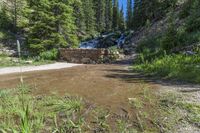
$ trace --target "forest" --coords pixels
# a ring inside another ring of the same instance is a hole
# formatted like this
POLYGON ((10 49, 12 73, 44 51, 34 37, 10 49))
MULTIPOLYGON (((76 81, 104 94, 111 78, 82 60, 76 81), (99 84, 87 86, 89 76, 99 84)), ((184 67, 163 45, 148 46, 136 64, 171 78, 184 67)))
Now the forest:
POLYGON ((103 41, 99 41, 100 45, 106 45, 105 49, 116 45, 117 38, 121 35, 123 39, 125 35, 123 42, 125 44, 120 45, 121 50, 116 49, 123 54, 133 54, 135 53, 139 55, 134 66, 134 69, 150 75, 155 75, 159 76, 184 80, 192 82, 200 82, 198 75, 199 71, 197 67, 199 59, 199 31, 200 27, 199 20, 200 15, 199 10, 199 0, 154 0, 150 1, 146 0, 126 0, 126 6, 120 5, 118 0, 67 0, 69 1, 55 0, 2 0, 0 6, 0 41, 2 45, 13 47, 16 49, 16 40, 19 40, 22 45, 22 51, 26 51, 26 56, 41 59, 54 60, 58 59, 58 48, 79 48, 81 43, 82 42, 94 39, 104 35, 114 34, 117 37, 105 39, 103 41), (173 65, 171 65, 171 60, 175 60, 174 59, 178 61, 173 65), (186 65, 191 63, 195 65, 190 66, 186 65), (191 56, 184 56, 184 54, 190 54, 191 56))
POLYGON ((5 0, 1 1, 0 14, 0 28, 3 33, 5 32, 9 34, 14 35, 14 37, 19 36, 25 38, 25 43, 28 48, 32 53, 37 54, 54 48, 65 47, 77 47, 80 41, 97 36, 98 34, 111 32, 113 31, 117 31, 134 30, 144 26, 147 22, 151 22, 159 19, 163 17, 167 11, 167 9, 173 7, 173 3, 175 3, 175 0, 162 1, 160 2, 156 0, 149 2, 144 0, 140 2, 136 0, 134 3, 130 0, 127 1, 127 9, 123 9, 123 6, 119 8, 119 4, 118 0, 75 0, 63 1, 59 0, 55 1, 49 0, 5 0), (124 10, 127 13, 124 16, 124 10))
POLYGON ((200 78, 200 0, 122 0, 127 5, 121 4, 121 0, 0 0, 0 133, 117 133, 200 133, 200 78), (66 55, 71 58, 71 62, 64 59, 66 55), (95 62, 91 59, 95 57, 99 60, 95 62), (76 58, 81 58, 80 62, 76 62, 76 58))
POLYGON ((80 41, 85 39, 90 38, 100 33, 107 32, 120 29, 123 30, 125 29, 125 22, 123 14, 118 7, 118 1, 112 2, 112 0, 72 0, 66 1, 58 0, 54 1, 50 0, 5 0, 1 2, 0 17, 0 27, 1 31, 5 31, 19 36, 23 36, 30 51, 35 54, 56 48, 63 47, 77 47, 80 41))

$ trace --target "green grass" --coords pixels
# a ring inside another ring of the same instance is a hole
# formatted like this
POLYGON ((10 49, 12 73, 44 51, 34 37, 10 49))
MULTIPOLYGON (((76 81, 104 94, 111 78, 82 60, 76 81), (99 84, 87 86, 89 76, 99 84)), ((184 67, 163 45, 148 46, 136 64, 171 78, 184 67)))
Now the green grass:
MULTIPOLYGON (((69 130, 63 126, 67 122, 73 123, 72 117, 74 113, 76 113, 80 111, 82 107, 82 100, 78 98, 66 97, 49 96, 37 97, 31 95, 31 91, 32 91, 29 87, 22 85, 20 85, 17 89, 7 90, 0 90, 0 131, 4 133, 10 132, 21 133, 29 133, 42 131, 49 132, 54 132, 58 131, 63 130, 63 132, 67 132, 69 130), (65 119, 61 117, 61 112, 65 119), (56 123, 60 123, 59 125, 56 123)), ((72 125, 76 126, 76 124, 72 125)))
POLYGON ((200 109, 200 105, 186 102, 180 95, 173 92, 158 95, 151 89, 150 89, 145 85, 141 85, 141 92, 133 98, 129 98, 127 103, 130 108, 128 115, 117 114, 107 109, 100 107, 91 108, 83 99, 76 97, 72 97, 68 95, 61 97, 55 94, 47 96, 41 95, 33 95, 34 89, 22 84, 14 89, 0 89, 0 132, 5 133, 28 133, 47 132, 60 133, 73 132, 77 133, 86 132, 98 132, 105 133, 109 132, 124 133, 138 133, 142 132, 146 133, 171 132, 175 132, 175 128, 180 121, 184 120, 196 125, 200 124, 200 119, 199 115, 200 109), (187 115, 180 113, 179 109, 186 110, 187 115))
POLYGON ((1 54, 0 57, 0 68, 5 67, 21 66, 34 66, 47 64, 54 63, 54 61, 47 60, 43 60, 39 59, 39 60, 35 58, 23 58, 19 60, 20 59, 16 58, 9 57, 6 55, 1 54), (32 61, 32 63, 28 63, 25 61, 32 61))
POLYGON ((142 55, 140 58, 142 58, 139 60, 143 60, 142 63, 134 65, 133 68, 135 70, 143 73, 149 75, 153 75, 169 79, 175 79, 189 82, 200 83, 200 68, 199 70, 200 64, 200 59, 199 55, 192 55, 188 56, 179 54, 173 55, 166 55, 156 58, 152 61, 144 60, 142 55))
POLYGON ((194 103, 179 102, 178 105, 179 103, 180 108, 181 108, 187 111, 188 112, 187 117, 188 121, 193 124, 199 127, 200 127, 200 104, 194 103))
MULTIPOLYGON (((192 103, 185 100, 185 96, 177 92, 173 91, 167 91, 158 95, 155 95, 155 92, 153 92, 147 88, 145 87, 143 92, 140 97, 137 97, 129 100, 130 105, 135 109, 136 119, 135 123, 137 124, 137 127, 135 127, 136 131, 148 133, 150 132, 154 133, 159 132, 176 132, 177 128, 176 128, 179 124, 187 122, 194 126, 199 127, 200 123, 200 104, 198 103, 192 103)), ((124 128, 126 127, 122 125, 124 128)), ((128 125, 127 122, 126 125, 128 125)))

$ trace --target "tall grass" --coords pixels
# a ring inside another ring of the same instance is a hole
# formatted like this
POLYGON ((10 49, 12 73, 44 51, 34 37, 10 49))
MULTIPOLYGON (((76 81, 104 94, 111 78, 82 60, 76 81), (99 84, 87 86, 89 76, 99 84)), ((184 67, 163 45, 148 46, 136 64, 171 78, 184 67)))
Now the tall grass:
POLYGON ((173 132, 173 129, 176 125, 179 120, 188 118, 186 119, 192 123, 199 124, 200 122, 199 114, 200 110, 200 106, 187 103, 183 100, 178 98, 174 93, 161 97, 156 95, 148 86, 142 84, 140 90, 142 91, 138 94, 133 96, 133 98, 127 98, 127 104, 130 108, 123 109, 124 113, 119 110, 121 113, 112 112, 108 109, 100 107, 92 108, 88 107, 81 98, 67 96, 65 97, 60 97, 56 95, 46 96, 36 96, 32 95, 32 89, 25 85, 21 85, 15 89, 0 90, 0 132, 5 133, 38 133, 42 132, 53 133, 70 133, 99 132, 104 133, 111 132, 122 133, 153 132, 165 132, 169 131, 173 132), (189 113, 188 117, 184 117, 177 112, 177 108, 181 108, 185 110, 189 113))
MULTIPOLYGON (((58 117, 61 124, 59 126, 63 124, 63 118, 59 117, 59 113, 63 112, 70 121, 72 114, 77 112, 81 110, 82 103, 81 99, 67 97, 69 98, 60 98, 55 96, 41 97, 42 98, 35 97, 30 93, 31 91, 28 86, 20 85, 17 89, 7 90, 0 90, 0 132, 5 132, 5 133, 9 132, 22 133, 36 133, 41 131, 50 132, 54 131, 56 129, 54 125, 48 123, 53 123, 54 119, 54 115, 58 117)), ((67 133, 67 129, 63 129, 66 131, 67 133)))
MULTIPOLYGON (((190 82, 200 83, 200 56, 198 55, 191 55, 189 56, 180 54, 176 55, 178 54, 174 55, 166 55, 157 58, 152 61, 144 60, 142 64, 140 64, 133 66, 133 69, 144 73, 145 74, 151 75, 155 75, 160 77, 177 79, 178 80, 182 80, 190 82)), ((141 58, 143 57, 142 55, 141 58)))

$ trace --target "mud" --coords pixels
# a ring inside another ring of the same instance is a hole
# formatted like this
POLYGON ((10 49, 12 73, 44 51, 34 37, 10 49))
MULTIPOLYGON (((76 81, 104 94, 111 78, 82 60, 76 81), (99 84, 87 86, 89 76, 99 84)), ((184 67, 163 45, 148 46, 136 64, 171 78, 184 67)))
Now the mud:
MULTIPOLYGON (((57 70, 53 70, 32 72, 27 72, 22 74, 25 83, 31 85, 34 89, 34 95, 44 95, 57 94, 62 96, 65 95, 70 95, 79 96, 87 100, 91 103, 98 106, 102 106, 110 109, 114 111, 126 109, 128 105, 128 98, 133 98, 137 95, 141 95, 143 91, 141 80, 137 79, 134 74, 128 70, 128 66, 124 65, 115 64, 111 65, 90 65, 76 66, 76 67, 57 70)), ((0 75, 0 88, 11 88, 15 87, 19 84, 20 74, 10 74, 8 75, 0 75)), ((159 87, 154 84, 148 83, 148 86, 153 89, 157 89, 159 87)))

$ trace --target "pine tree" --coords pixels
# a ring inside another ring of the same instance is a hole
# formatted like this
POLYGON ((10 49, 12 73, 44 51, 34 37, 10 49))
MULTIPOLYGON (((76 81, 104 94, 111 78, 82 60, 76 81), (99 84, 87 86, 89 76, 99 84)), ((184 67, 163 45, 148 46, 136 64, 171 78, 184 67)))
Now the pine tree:
POLYGON ((6 10, 7 9, 6 5, 2 2, 3 3, 0 3, 1 4, 0 9, 0 30, 4 29, 3 30, 11 29, 12 27, 12 23, 11 19, 8 14, 6 10))
POLYGON ((77 34, 80 39, 84 38, 83 37, 86 33, 86 29, 85 20, 86 18, 84 17, 83 4, 81 0, 76 0, 73 5, 74 11, 75 25, 76 23, 77 29, 77 34))
POLYGON ((7 15, 8 20, 9 20, 13 21, 9 24, 10 30, 11 31, 16 33, 18 29, 18 27, 22 27, 26 24, 27 20, 25 17, 24 11, 26 10, 27 2, 26 0, 4 0, 0 3, 2 7, 2 11, 3 11, 5 15, 7 15))
POLYGON ((92 35, 94 35, 96 33, 95 24, 95 20, 96 22, 95 17, 95 13, 94 9, 93 0, 82 0, 83 5, 83 9, 85 21, 86 29, 87 34, 92 35))
POLYGON ((144 26, 145 26, 146 23, 149 22, 155 21, 161 19, 169 10, 169 8, 171 12, 172 10, 170 9, 174 9, 176 5, 177 1, 178 0, 150 0, 152 1, 146 0, 134 0, 133 18, 133 28, 138 28, 144 26))
POLYGON ((119 5, 118 0, 114 0, 113 5, 113 21, 112 19, 113 23, 112 21, 113 30, 118 30, 119 26, 119 5))
POLYGON ((190 5, 189 16, 186 22, 186 28, 187 32, 195 32, 200 31, 200 1, 198 0, 194 0, 192 1, 188 1, 186 4, 190 5))
POLYGON ((106 0, 105 13, 105 23, 106 27, 105 25, 107 31, 111 31, 112 29, 112 16, 113 12, 112 14, 113 9, 112 4, 112 0, 106 0))
POLYGON ((140 25, 141 14, 140 13, 141 10, 140 10, 142 6, 141 5, 141 0, 134 0, 134 4, 133 15, 133 19, 132 17, 133 21, 132 19, 133 23, 133 29, 137 29, 140 25))
POLYGON ((132 0, 127 0, 127 13, 126 18, 127 16, 126 20, 127 24, 127 28, 130 29, 132 28, 133 12, 133 8, 132 10, 133 7, 132 0))
POLYGON ((97 27, 97 31, 100 32, 100 33, 105 31, 105 25, 106 27, 105 22, 105 0, 94 0, 94 4, 95 14, 97 27))
POLYGON ((52 1, 46 0, 33 0, 35 1, 31 1, 31 6, 30 8, 34 11, 31 13, 30 20, 30 24, 29 26, 30 28, 28 36, 28 43, 30 47, 30 48, 34 53, 35 54, 48 50, 55 48, 70 46, 71 47, 76 46, 78 43, 77 38, 74 31, 76 31, 76 27, 74 23, 73 12, 73 8, 71 5, 73 4, 73 0, 64 1, 56 0, 52 1))
POLYGON ((120 31, 124 31, 125 29, 125 25, 124 14, 123 10, 124 12, 123 7, 122 5, 120 12, 119 19, 119 29, 120 31))

